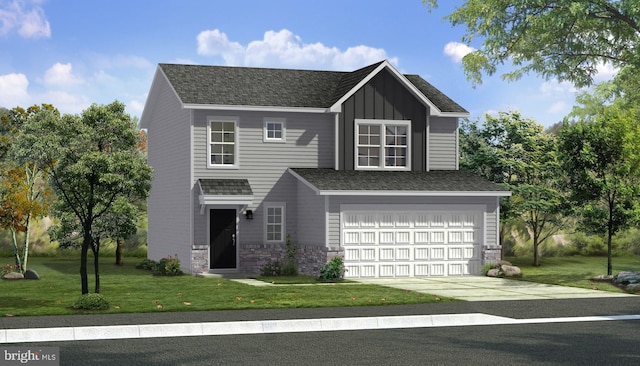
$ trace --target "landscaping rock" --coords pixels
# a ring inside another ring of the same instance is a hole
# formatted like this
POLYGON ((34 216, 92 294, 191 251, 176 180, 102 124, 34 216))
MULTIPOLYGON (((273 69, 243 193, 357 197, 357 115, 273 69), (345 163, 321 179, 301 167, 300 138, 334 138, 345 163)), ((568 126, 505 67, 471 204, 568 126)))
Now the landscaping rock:
POLYGON ((22 273, 18 272, 10 272, 2 276, 2 279, 8 280, 12 280, 23 279, 24 277, 24 275, 22 273))
POLYGON ((625 291, 631 293, 640 293, 640 283, 636 283, 634 284, 630 284, 626 286, 625 287, 625 291))
POLYGON ((40 278, 37 272, 36 271, 31 269, 27 269, 25 272, 24 277, 26 279, 32 279, 39 280, 40 278))
POLYGON ((612 284, 618 287, 627 292, 632 293, 640 293, 640 272, 623 271, 618 273, 614 275, 611 279, 612 284))
POLYGON ((507 277, 514 278, 518 277, 522 277, 522 273, 520 267, 514 266, 509 262, 503 261, 492 264, 492 268, 487 271, 486 276, 491 277, 501 277, 499 278, 507 277))
POLYGON ((520 268, 516 266, 508 265, 507 266, 506 264, 501 266, 501 270, 504 275, 504 277, 522 277, 522 273, 520 268))
POLYGON ((624 271, 618 273, 613 277, 613 281, 619 284, 627 285, 630 284, 640 283, 640 272, 634 272, 624 271))
POLYGON ((486 275, 489 277, 500 277, 500 270, 496 268, 493 268, 489 270, 486 275))

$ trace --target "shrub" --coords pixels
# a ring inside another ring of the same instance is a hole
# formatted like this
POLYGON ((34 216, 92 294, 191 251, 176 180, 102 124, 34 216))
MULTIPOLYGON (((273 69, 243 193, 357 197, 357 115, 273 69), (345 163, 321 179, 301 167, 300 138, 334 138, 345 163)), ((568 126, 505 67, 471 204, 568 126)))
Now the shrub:
POLYGON ((101 294, 97 293, 93 293, 89 294, 85 294, 80 297, 73 302, 72 308, 76 310, 105 310, 109 308, 109 304, 106 300, 101 294))
POLYGON ((265 266, 260 270, 261 276, 278 276, 282 274, 282 270, 280 261, 268 261, 265 265, 265 266))
POLYGON ((149 270, 153 271, 157 268, 158 264, 159 263, 155 261, 150 259, 144 259, 137 265, 136 266, 137 269, 149 270))
POLYGON ((2 266, 2 275, 5 275, 12 272, 19 272, 20 268, 19 265, 15 264, 11 265, 12 264, 6 264, 2 266))
POLYGON ((180 262, 178 258, 177 254, 174 256, 169 256, 165 258, 159 260, 156 267, 153 271, 154 275, 161 276, 175 276, 182 275, 183 273, 180 267, 180 262))
POLYGON ((606 255, 607 251, 606 245, 601 237, 592 235, 589 236, 582 233, 578 233, 573 235, 571 239, 572 244, 582 255, 593 256, 597 256, 606 255))
POLYGON ((323 281, 340 281, 344 279, 344 275, 345 271, 343 260, 341 257, 335 257, 329 262, 324 265, 321 270, 319 275, 318 280, 323 281))

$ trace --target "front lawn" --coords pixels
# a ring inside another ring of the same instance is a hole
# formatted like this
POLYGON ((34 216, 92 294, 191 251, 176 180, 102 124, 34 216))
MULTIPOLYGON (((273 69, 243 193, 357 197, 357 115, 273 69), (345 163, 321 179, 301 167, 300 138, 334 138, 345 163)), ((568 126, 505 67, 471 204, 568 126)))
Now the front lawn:
MULTIPOLYGON (((601 257, 568 256, 569 257, 545 257, 540 260, 542 266, 536 267, 532 266, 533 260, 529 257, 507 257, 506 260, 521 268, 523 275, 521 279, 525 281, 592 289, 593 288, 615 292, 624 292, 609 283, 591 281, 591 278, 601 275, 605 275, 607 271, 607 257, 601 257)), ((636 256, 622 256, 620 257, 613 257, 612 261, 613 269, 613 274, 623 271, 640 271, 640 257, 636 256)))
MULTIPOLYGON (((277 286, 257 287, 217 278, 204 278, 187 275, 175 277, 155 277, 148 271, 136 269, 135 265, 140 262, 141 258, 125 258, 125 266, 115 266, 113 257, 103 257, 101 261, 101 292, 110 303, 110 309, 99 313, 121 313, 247 309, 361 306, 424 303, 454 301, 442 297, 379 286, 358 284, 328 284, 305 286, 277 286)), ((66 315, 78 313, 71 309, 71 305, 80 294, 79 258, 57 257, 30 257, 29 268, 39 273, 41 280, 1 280, 0 286, 0 316, 66 315)), ((89 258, 89 276, 90 292, 93 288, 92 262, 89 258)), ((2 257, 0 263, 11 263, 12 258, 2 257)))

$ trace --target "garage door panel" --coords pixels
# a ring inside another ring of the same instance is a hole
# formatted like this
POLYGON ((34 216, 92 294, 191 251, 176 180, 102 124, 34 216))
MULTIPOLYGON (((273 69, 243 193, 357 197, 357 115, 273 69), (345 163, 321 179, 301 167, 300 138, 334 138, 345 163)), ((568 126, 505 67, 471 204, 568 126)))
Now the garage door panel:
POLYGON ((342 235, 345 248, 345 259, 346 277, 356 278, 361 277, 392 277, 465 275, 478 273, 480 266, 480 245, 482 213, 454 212, 419 212, 413 211, 399 212, 371 212, 347 211, 342 214, 342 235))

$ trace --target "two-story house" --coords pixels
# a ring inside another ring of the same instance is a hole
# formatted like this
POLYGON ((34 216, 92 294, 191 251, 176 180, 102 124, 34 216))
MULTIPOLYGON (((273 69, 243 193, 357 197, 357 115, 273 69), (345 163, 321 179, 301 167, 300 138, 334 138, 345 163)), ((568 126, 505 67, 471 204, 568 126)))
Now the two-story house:
POLYGON ((498 260, 499 198, 511 194, 499 186, 458 168, 458 120, 469 113, 418 75, 403 75, 386 60, 351 72, 164 64, 158 66, 141 119, 141 127, 148 130, 148 161, 155 171, 148 203, 148 256, 154 260, 177 254, 185 270, 192 273, 233 271, 256 273, 269 261, 283 258, 287 239, 296 245, 300 272, 317 276, 320 267, 334 256, 344 256, 347 277, 379 277, 436 276, 478 274, 484 262, 498 260))

